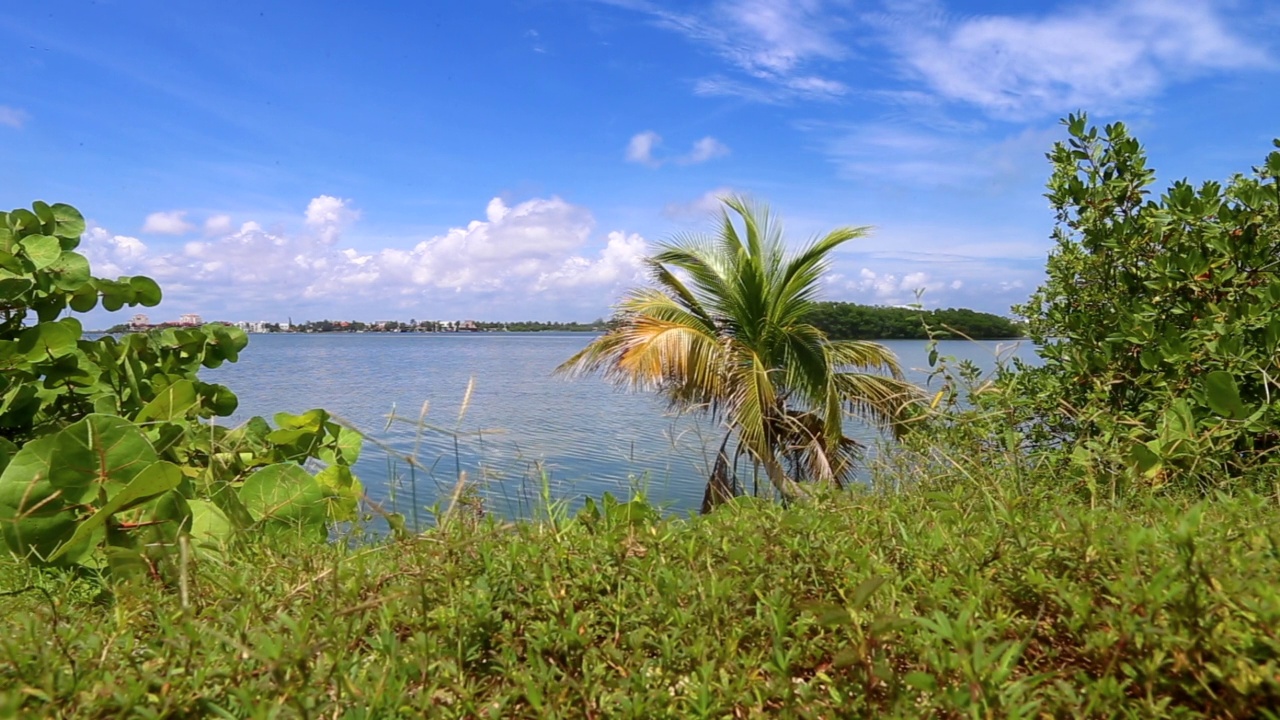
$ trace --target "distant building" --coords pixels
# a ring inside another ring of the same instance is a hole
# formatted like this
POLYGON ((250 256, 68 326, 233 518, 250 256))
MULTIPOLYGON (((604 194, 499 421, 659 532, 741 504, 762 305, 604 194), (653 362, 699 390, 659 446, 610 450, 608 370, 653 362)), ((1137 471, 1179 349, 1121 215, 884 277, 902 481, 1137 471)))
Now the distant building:
POLYGON ((269 332, 269 323, 265 321, 239 321, 234 323, 234 326, 239 328, 248 333, 265 333, 269 332))
POLYGON ((204 324, 200 314, 190 313, 180 315, 178 323, 184 325, 196 326, 204 324))
POLYGON ((145 314, 135 314, 130 320, 129 324, 130 328, 135 330, 140 329, 144 329, 150 327, 150 318, 145 314))

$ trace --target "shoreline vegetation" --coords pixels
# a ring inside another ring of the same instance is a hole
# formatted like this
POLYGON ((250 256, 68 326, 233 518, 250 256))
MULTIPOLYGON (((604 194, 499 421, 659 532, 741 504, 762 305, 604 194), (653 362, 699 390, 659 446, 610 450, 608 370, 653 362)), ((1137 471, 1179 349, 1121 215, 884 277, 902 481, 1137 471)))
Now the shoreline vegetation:
MULTIPOLYGON (((1025 337, 1025 325, 1002 316, 966 309, 926 309, 911 307, 866 305, 846 302, 817 302, 809 321, 833 339, 883 340, 888 339, 930 339, 928 328, 934 328, 933 337, 943 339, 950 336, 978 340, 1014 339, 1025 337)), ((239 326, 250 334, 293 333, 315 334, 328 333, 370 333, 573 332, 597 333, 609 331, 617 323, 613 320, 598 319, 592 322, 529 321, 510 322, 488 321, 411 321, 372 322, 333 320, 309 321, 296 324, 219 322, 224 325, 239 326)), ((121 323, 99 332, 114 334, 188 326, 178 323, 166 323, 141 327, 135 324, 121 323)))
POLYGON ((236 360, 248 337, 221 324, 90 339, 65 311, 158 305, 161 290, 150 278, 95 279, 76 248, 86 224, 74 207, 42 203, 0 215, 3 394, 0 410, 0 576, 0 717, 452 718, 1043 717, 1280 718, 1280 377, 1280 149, 1249 175, 1154 193, 1143 149, 1120 122, 1100 130, 1074 114, 1052 151, 1048 198, 1057 216, 1044 284, 1018 309, 1044 364, 1004 364, 988 375, 933 344, 929 390, 902 395, 894 358, 872 342, 828 338, 806 315, 830 250, 864 230, 843 227, 803 248, 787 248, 764 215, 728 198, 718 244, 670 242, 649 260, 657 286, 631 292, 615 325, 563 365, 663 394, 673 407, 709 407, 727 435, 707 484, 711 513, 666 518, 644 494, 588 499, 576 513, 547 484, 526 518, 487 515, 464 471, 423 532, 369 501, 352 470, 366 438, 322 410, 254 419, 232 430, 209 421, 235 412, 231 390, 199 381, 198 369, 236 360), (844 444, 839 425, 848 413, 896 431, 875 454, 844 444), (737 480, 738 464, 761 473, 762 498, 737 480), (863 463, 867 481, 840 486, 849 461, 863 463))

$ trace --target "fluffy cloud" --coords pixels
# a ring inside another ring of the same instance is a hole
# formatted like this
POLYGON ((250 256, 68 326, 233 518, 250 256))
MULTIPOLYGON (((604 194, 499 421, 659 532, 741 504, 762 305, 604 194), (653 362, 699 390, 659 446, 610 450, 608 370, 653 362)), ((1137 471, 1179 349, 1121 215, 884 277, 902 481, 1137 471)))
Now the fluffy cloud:
POLYGON ((730 152, 729 147, 712 137, 708 136, 696 141, 689 154, 676 161, 685 164, 699 164, 717 158, 727 156, 730 152))
POLYGON ((1160 91, 1171 82, 1210 71, 1262 66, 1271 62, 1264 50, 1228 28, 1219 2, 1176 3, 1165 0, 1122 0, 1090 7, 1075 5, 1039 17, 990 15, 950 20, 937 2, 906 2, 909 11, 879 19, 891 50, 897 54, 908 70, 939 96, 976 105, 993 114, 1013 118, 1037 117, 1087 107, 1110 111, 1160 91))
POLYGON ((626 155, 626 159, 630 162, 656 167, 661 163, 653 157, 654 150, 662 141, 661 136, 652 131, 644 131, 633 136, 629 141, 626 155))
POLYGON ((710 135, 695 142, 687 154, 665 158, 655 157, 655 152, 663 141, 662 136, 650 130, 635 134, 629 141, 625 158, 630 162, 656 168, 668 162, 684 165, 700 164, 730 154, 730 148, 710 135))
POLYGON ((322 241, 328 244, 336 240, 343 229, 359 219, 359 212, 349 207, 349 200, 342 199, 327 195, 320 195, 309 202, 305 215, 306 224, 317 231, 322 241))
POLYGON ((147 216, 141 231, 145 233, 179 235, 185 234, 194 229, 194 225, 186 221, 185 217, 187 213, 184 209, 165 212, 155 212, 147 216))
POLYGON ((16 129, 21 129, 30 117, 24 110, 7 106, 0 105, 0 125, 7 126, 16 129))
MULTIPOLYGON (((236 229, 159 252, 136 240, 95 227, 84 235, 84 248, 98 274, 149 274, 160 280, 166 291, 166 306, 231 319, 312 308, 318 316, 371 310, 382 315, 394 307, 417 311, 471 314, 481 307, 507 317, 533 316, 563 308, 585 308, 596 316, 627 287, 643 279, 644 238, 634 234, 610 231, 599 249, 592 249, 595 221, 586 209, 555 197, 534 199, 510 206, 498 197, 489 202, 483 217, 411 245, 370 249, 344 246, 342 231, 358 218, 349 201, 322 195, 312 200, 298 221, 299 232, 265 228, 257 222, 245 222, 236 229)), ((222 226, 224 216, 217 216, 205 228, 222 226)))
POLYGON ((226 215, 216 215, 208 217, 204 224, 204 231, 206 235, 223 235, 229 233, 232 227, 232 220, 230 216, 226 215))
POLYGON ((134 268, 140 265, 147 253, 147 245, 137 238, 129 236, 111 234, 104 228, 92 226, 85 231, 80 250, 89 260, 96 276, 109 278, 127 274, 134 268))

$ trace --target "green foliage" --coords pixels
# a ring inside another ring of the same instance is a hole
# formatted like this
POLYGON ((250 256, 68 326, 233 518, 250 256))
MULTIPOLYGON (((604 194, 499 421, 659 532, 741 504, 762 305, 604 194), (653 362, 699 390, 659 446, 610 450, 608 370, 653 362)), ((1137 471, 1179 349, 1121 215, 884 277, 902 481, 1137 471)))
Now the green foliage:
POLYGON ((36 202, 32 209, 0 214, 0 532, 12 553, 35 562, 105 564, 119 575, 143 569, 159 575, 179 536, 190 533, 210 549, 228 540, 286 528, 310 537, 325 538, 328 522, 356 520, 362 488, 350 470, 360 451, 360 436, 334 423, 324 411, 278 416, 275 431, 260 417, 233 431, 204 421, 235 412, 238 400, 228 388, 199 380, 198 370, 236 361, 248 340, 241 330, 217 324, 93 339, 83 337, 81 323, 62 311, 158 304, 162 296, 157 283, 146 277, 94 278, 84 257, 74 252, 85 223, 74 207, 36 202), (299 466, 311 458, 326 465, 314 478, 299 466))
POLYGON ((919 339, 957 337, 972 339, 1002 339, 1023 337, 1025 329, 1007 318, 974 310, 953 308, 928 310, 916 308, 871 306, 841 302, 821 302, 815 304, 808 317, 809 321, 833 339, 919 339), (932 336, 925 328, 932 329, 932 336))
POLYGON ((1029 334, 1039 345, 1044 367, 1007 375, 1001 384, 1006 400, 1023 406, 1022 423, 1036 447, 1051 448, 1074 475, 1092 483, 1121 476, 1144 484, 1221 485, 1250 473, 1255 477, 1273 477, 1280 435, 1280 277, 1280 152, 1272 152, 1251 177, 1237 175, 1224 185, 1210 181, 1196 188, 1184 181, 1174 182, 1158 200, 1148 197, 1154 175, 1137 140, 1119 122, 1099 132, 1083 115, 1065 119, 1070 138, 1048 154, 1054 166, 1048 196, 1057 213, 1056 246, 1047 263, 1047 281, 1018 312, 1028 319, 1029 334))
POLYGON ((1195 505, 1171 497, 1090 508, 1059 497, 1052 473, 1017 480, 998 455, 955 456, 967 473, 914 473, 908 456, 882 472, 921 483, 912 492, 856 493, 791 506, 740 500, 707 517, 663 521, 642 503, 605 500, 576 520, 514 525, 456 523, 409 541, 357 548, 289 542, 284 536, 191 566, 189 601, 151 585, 132 587, 109 604, 95 602, 92 582, 0 566, 0 591, 29 590, 9 599, 0 624, 0 715, 50 717, 1251 717, 1280 702, 1280 525, 1273 505, 1247 494, 1195 505))

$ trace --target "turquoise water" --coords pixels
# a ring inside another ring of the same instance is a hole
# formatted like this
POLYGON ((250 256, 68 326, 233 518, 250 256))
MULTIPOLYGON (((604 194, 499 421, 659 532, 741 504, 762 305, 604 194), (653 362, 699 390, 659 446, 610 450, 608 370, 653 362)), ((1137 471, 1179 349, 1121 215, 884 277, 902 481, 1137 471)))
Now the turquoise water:
MULTIPOLYGON (((489 508, 507 514, 527 514, 545 476, 554 497, 571 501, 604 493, 625 494, 641 486, 653 501, 676 512, 698 509, 709 459, 723 435, 707 420, 669 415, 663 402, 650 395, 624 393, 596 378, 565 379, 551 375, 554 368, 588 343, 593 336, 579 333, 483 333, 475 334, 254 334, 238 363, 202 372, 203 379, 228 385, 240 398, 240 408, 230 425, 254 416, 324 407, 370 437, 356 469, 371 498, 411 516, 415 489, 419 509, 449 496, 461 471, 478 481, 489 508), (418 458, 411 488, 408 463, 391 453, 418 458), (416 430, 425 402, 427 430, 416 430), (465 412, 461 412, 469 383, 472 388, 465 412)), ((994 367, 996 352, 1033 356, 1029 344, 944 341, 940 353, 972 360, 985 370, 994 367)), ((925 382, 926 348, 924 341, 887 341, 913 380, 925 382)), ((850 428, 863 441, 873 441, 875 435, 862 428, 850 428)))

